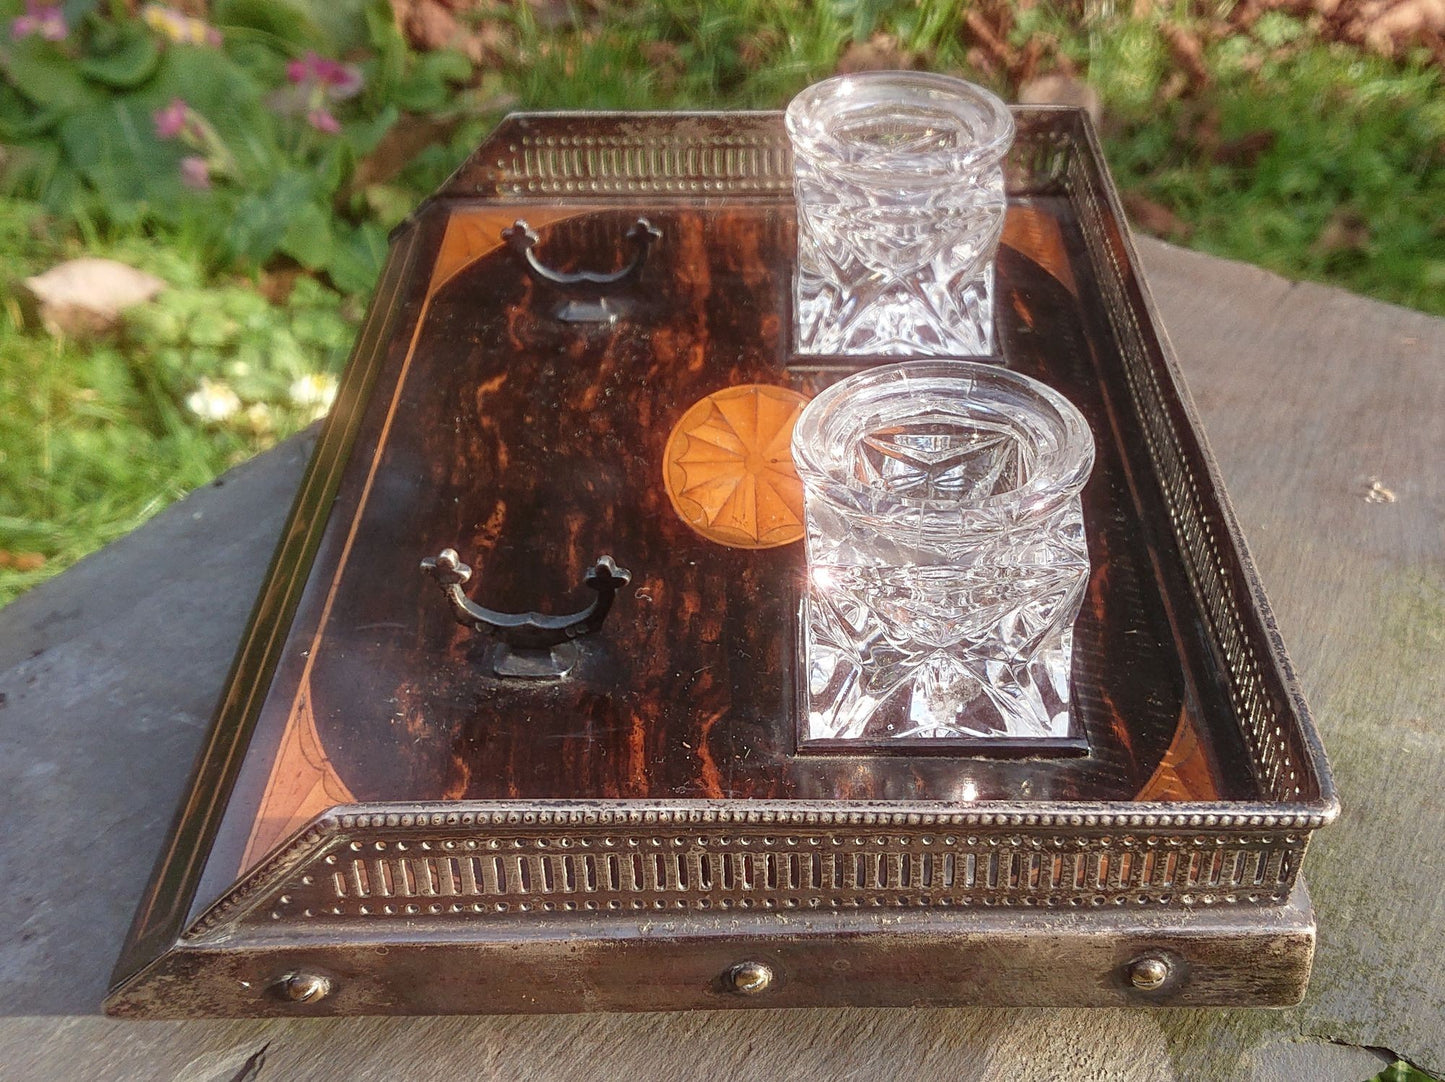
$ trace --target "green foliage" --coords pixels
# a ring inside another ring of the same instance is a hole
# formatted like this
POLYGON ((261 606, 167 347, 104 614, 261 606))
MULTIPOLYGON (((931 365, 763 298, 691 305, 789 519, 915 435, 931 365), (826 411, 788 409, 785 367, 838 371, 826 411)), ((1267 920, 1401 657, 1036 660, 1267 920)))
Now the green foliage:
POLYGON ((186 410, 232 435, 266 437, 279 427, 289 432, 315 418, 318 405, 329 405, 327 388, 335 389, 334 372, 350 343, 353 328, 341 314, 338 296, 307 277, 298 280, 285 308, 278 308, 245 286, 173 288, 161 294, 154 303, 140 307, 127 320, 121 340, 137 385, 149 391, 147 406, 154 419, 179 415, 186 410), (191 401, 199 390, 212 399, 191 401))
POLYGON ((310 9, 289 0, 221 0, 214 10, 224 41, 206 41, 206 27, 172 12, 148 25, 138 18, 86 16, 65 41, 51 42, 34 35, 9 44, 0 89, 0 136, 8 145, 0 177, 5 194, 41 203, 54 215, 113 234, 142 228, 180 237, 212 268, 260 268, 283 256, 345 288, 366 290, 379 268, 377 233, 366 194, 352 189, 357 164, 407 112, 495 120, 455 87, 474 78, 470 62, 455 53, 414 54, 407 49, 384 0, 366 5, 364 43, 372 55, 359 72, 363 92, 355 97, 322 79, 288 80, 287 62, 332 47, 310 9), (194 118, 181 134, 157 132, 157 114, 175 102, 183 102, 194 118), (185 184, 181 161, 189 156, 204 159, 209 188, 185 184))
POLYGON ((284 49, 322 48, 325 44, 322 32, 307 10, 286 0, 218 0, 212 11, 213 20, 222 31, 249 31, 284 49))
MULTIPOLYGON (((170 285, 155 301, 131 310, 119 334, 109 340, 78 342, 32 332, 13 293, 0 293, 0 483, 0 604, 136 525, 173 500, 316 418, 325 409, 355 329, 356 305, 311 277, 299 277, 285 305, 272 305, 246 280, 219 279, 181 253, 133 237, 111 244, 91 244, 86 251, 122 260, 165 279, 170 285)), ((58 242, 41 207, 0 199, 0 246, 14 261, 9 270, 30 274, 82 250, 78 242, 58 242)))
POLYGON ((845 47, 866 41, 875 31, 895 34, 904 52, 927 56, 933 70, 959 72, 965 68, 965 49, 959 34, 959 16, 967 5, 951 2, 901 4, 884 0, 842 0, 813 4, 760 0, 721 2, 662 0, 653 4, 621 5, 600 25, 540 26, 524 3, 512 9, 519 40, 518 63, 509 74, 524 107, 545 108, 776 108, 809 83, 833 74, 845 47))
POLYGON ((81 58, 76 65, 79 73, 88 80, 118 90, 129 90, 139 86, 152 77, 160 61, 161 51, 152 34, 139 24, 128 22, 100 23, 91 38, 91 54, 81 58))
POLYGON ((1218 254, 1258 263, 1286 275, 1335 282, 1353 290, 1445 315, 1445 230, 1439 210, 1445 202, 1445 83, 1438 70, 1416 62, 1397 67, 1331 47, 1312 45, 1265 61, 1256 71, 1220 64, 1217 84, 1202 98, 1149 113, 1117 111, 1123 122, 1108 140, 1109 159, 1123 187, 1140 191, 1170 207, 1191 227, 1193 245, 1218 254), (1240 151, 1253 141, 1256 152, 1240 151))

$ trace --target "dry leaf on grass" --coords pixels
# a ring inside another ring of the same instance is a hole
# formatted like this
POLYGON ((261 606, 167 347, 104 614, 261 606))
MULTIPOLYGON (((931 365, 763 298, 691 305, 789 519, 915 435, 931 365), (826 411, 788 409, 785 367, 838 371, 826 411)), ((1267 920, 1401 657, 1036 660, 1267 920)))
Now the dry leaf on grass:
POLYGON ((460 118, 452 117, 437 119, 424 116, 409 116, 392 126, 373 149, 359 161, 348 188, 348 195, 361 191, 373 184, 384 183, 394 179, 417 154, 432 144, 446 142, 460 122, 460 118))
POLYGON ((1312 246, 1312 251, 1320 257, 1342 252, 1367 250, 1371 239, 1370 227, 1364 217, 1353 209, 1340 207, 1334 210, 1312 246))
POLYGON ((1136 192, 1126 192, 1121 196, 1129 221, 1143 231, 1152 235, 1168 239, 1185 239, 1192 233, 1192 228, 1167 207, 1136 192))
POLYGON ((839 74, 850 74, 869 71, 910 70, 917 66, 916 54, 902 48, 897 38, 887 33, 876 33, 865 43, 854 42, 849 44, 839 59, 836 69, 839 74))
POLYGON ((486 20, 476 24, 461 42, 459 48, 476 66, 499 67, 516 59, 518 49, 517 36, 513 27, 491 20, 486 20))
POLYGON ((1181 71, 1187 75, 1193 90, 1197 91, 1211 85, 1213 81, 1204 58, 1203 44, 1194 32, 1172 22, 1165 22, 1161 28, 1172 59, 1181 71))
POLYGON ((1272 130, 1256 130, 1234 139, 1219 143, 1212 152, 1212 157, 1217 163, 1251 170, 1264 154, 1273 148, 1278 138, 1278 133, 1272 130))
POLYGON ((440 50, 459 44, 464 32, 454 14, 438 0, 418 0, 406 7, 402 23, 404 31, 414 47, 424 50, 440 50))
POLYGON ((1100 96, 1093 87, 1079 79, 1058 73, 1041 76, 1024 83, 1019 89, 1017 101, 1024 105, 1063 105, 1086 109, 1096 126, 1100 123, 1102 112, 1100 96))
POLYGON ((526 0, 526 6, 530 8, 538 26, 545 30, 556 30, 572 22, 574 17, 574 8, 565 0, 526 0))
POLYGON ((1347 24, 1346 30, 1370 48, 1385 55, 1398 55, 1417 42, 1428 44, 1431 38, 1438 40, 1445 32, 1445 0, 1380 0, 1359 5, 1359 14, 1347 24))
POLYGON ((991 24, 982 12, 972 8, 964 17, 964 24, 975 47, 969 50, 970 62, 985 67, 990 71, 1011 72, 1016 60, 1015 51, 1006 44, 1006 32, 1000 27, 991 24))
POLYGON ((739 48, 739 58, 743 65, 750 70, 756 70, 773 60, 784 40, 781 34, 774 28, 765 26, 757 29, 740 40, 739 48))
POLYGON ((298 267, 283 267, 278 269, 263 272, 258 285, 259 292, 273 305, 284 305, 289 298, 298 280, 305 273, 298 267))
POLYGON ((167 283, 156 277, 114 260, 86 257, 61 263, 42 274, 25 279, 24 285, 37 307, 40 320, 47 330, 56 335, 79 335, 100 333, 115 327, 122 310, 151 299, 165 288, 167 283))
POLYGON ((653 41, 642 44, 641 49, 642 55, 656 74, 660 86, 669 90, 675 87, 684 73, 685 66, 679 49, 674 43, 666 41, 653 41))
POLYGON ((29 572, 38 570, 46 564, 46 558, 43 554, 34 552, 12 552, 8 550, 0 549, 0 567, 21 572, 29 572))

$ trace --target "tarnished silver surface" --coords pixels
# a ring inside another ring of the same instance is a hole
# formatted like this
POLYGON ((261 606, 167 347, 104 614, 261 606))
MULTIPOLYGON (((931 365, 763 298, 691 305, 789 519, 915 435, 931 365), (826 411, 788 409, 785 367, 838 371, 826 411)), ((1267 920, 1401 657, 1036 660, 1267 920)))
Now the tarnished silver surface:
POLYGON ((734 991, 744 995, 756 995, 768 990, 773 981, 773 971, 767 964, 748 960, 735 966, 728 972, 728 979, 734 991))
POLYGON ((293 973, 285 976, 278 982, 276 987, 285 998, 296 1003, 313 1003, 325 998, 332 990, 332 982, 325 976, 313 973, 293 973))

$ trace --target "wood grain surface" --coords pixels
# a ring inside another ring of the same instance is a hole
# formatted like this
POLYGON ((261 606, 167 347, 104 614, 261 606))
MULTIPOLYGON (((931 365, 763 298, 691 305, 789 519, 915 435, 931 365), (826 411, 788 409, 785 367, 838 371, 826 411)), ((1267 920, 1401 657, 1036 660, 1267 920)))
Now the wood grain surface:
POLYGON ((1438 888, 1438 839, 1445 824, 1437 778, 1445 763, 1445 488, 1437 465, 1445 445, 1445 322, 1197 255, 1143 243, 1146 269, 1334 762, 1345 815, 1313 848, 1309 870, 1322 936, 1308 1000, 1294 1011, 820 1010, 594 1017, 341 1020, 332 1022, 120 1023, 95 1017, 108 967, 175 802, 305 455, 290 445, 21 600, 0 615, 1 779, 17 823, 0 849, 0 874, 16 893, 0 954, 0 1073, 11 1079, 176 1079, 229 1082, 264 1048, 257 1079, 674 1079, 678 1078, 1313 1079, 1355 1082, 1378 1070, 1378 1056, 1327 1041, 1385 1046, 1437 1071, 1445 1070, 1445 1012, 1440 955, 1445 909, 1438 888))
MULTIPOLYGON (((740 384, 773 383, 810 395, 859 364, 789 365, 787 271, 794 242, 791 204, 774 202, 654 211, 660 233, 626 320, 593 328, 551 319, 554 298, 523 275, 498 237, 524 207, 461 210, 440 228, 421 227, 437 252, 417 257, 430 283, 417 329, 400 326, 362 424, 359 451, 349 466, 208 871, 199 906, 326 806, 350 800, 653 798, 949 799, 960 784, 960 761, 940 755, 795 754, 797 627, 803 548, 744 550, 702 538, 674 512, 660 475, 665 446, 677 422, 702 397, 740 384), (478 569, 471 595, 500 611, 574 608, 583 571, 606 552, 634 573, 601 633, 580 642, 579 666, 560 684, 495 679, 485 663, 489 642, 458 626, 416 563, 450 546, 478 569)), ((1074 712, 1089 740, 1089 757, 968 762, 968 782, 979 800, 1249 799, 1256 793, 1217 661, 1192 645, 1191 598, 1166 530, 1140 525, 1168 521, 1122 382, 1102 375, 1116 366, 1077 291, 1096 288, 1072 211, 1062 199, 1038 198, 1015 204, 998 268, 1001 352, 1010 367, 1048 381, 1082 409, 1098 436, 1096 466, 1083 500, 1094 571, 1074 639, 1074 712)), ((536 221, 542 257, 567 268, 608 266, 636 210, 620 208, 536 221)))

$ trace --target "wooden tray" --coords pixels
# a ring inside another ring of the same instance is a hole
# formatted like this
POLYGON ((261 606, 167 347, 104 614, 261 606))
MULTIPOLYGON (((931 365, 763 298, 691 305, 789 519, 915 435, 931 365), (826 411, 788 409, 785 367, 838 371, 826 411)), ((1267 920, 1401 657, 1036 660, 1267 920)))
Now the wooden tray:
POLYGON ((791 356, 791 165, 779 113, 514 115, 398 232, 370 312, 243 643, 191 787, 118 965, 107 1010, 124 1015, 538 1011, 816 1003, 1281 1004, 1298 1000, 1307 979, 1315 926, 1299 871, 1310 834, 1338 813, 1327 764, 1150 302, 1090 125, 1075 110, 1021 109, 997 291, 1002 361, 1063 391, 1089 418, 1099 453, 1084 499, 1093 575, 1076 633, 1074 707, 1090 745, 1086 757, 1004 759, 910 751, 823 754, 796 746, 800 545, 744 550, 703 539, 678 517, 663 487, 662 454, 673 425, 702 396, 742 383, 771 383, 809 394, 868 361, 791 356), (417 562, 450 546, 481 571, 468 592, 494 609, 578 609, 583 572, 604 552, 634 573, 600 633, 578 641, 577 665, 562 681, 497 678, 477 637, 457 625, 417 562), (641 214, 661 232, 611 324, 557 320, 557 292, 528 276, 501 234, 519 218, 538 234, 537 258, 563 271, 616 268, 628 258, 622 237, 641 214))

